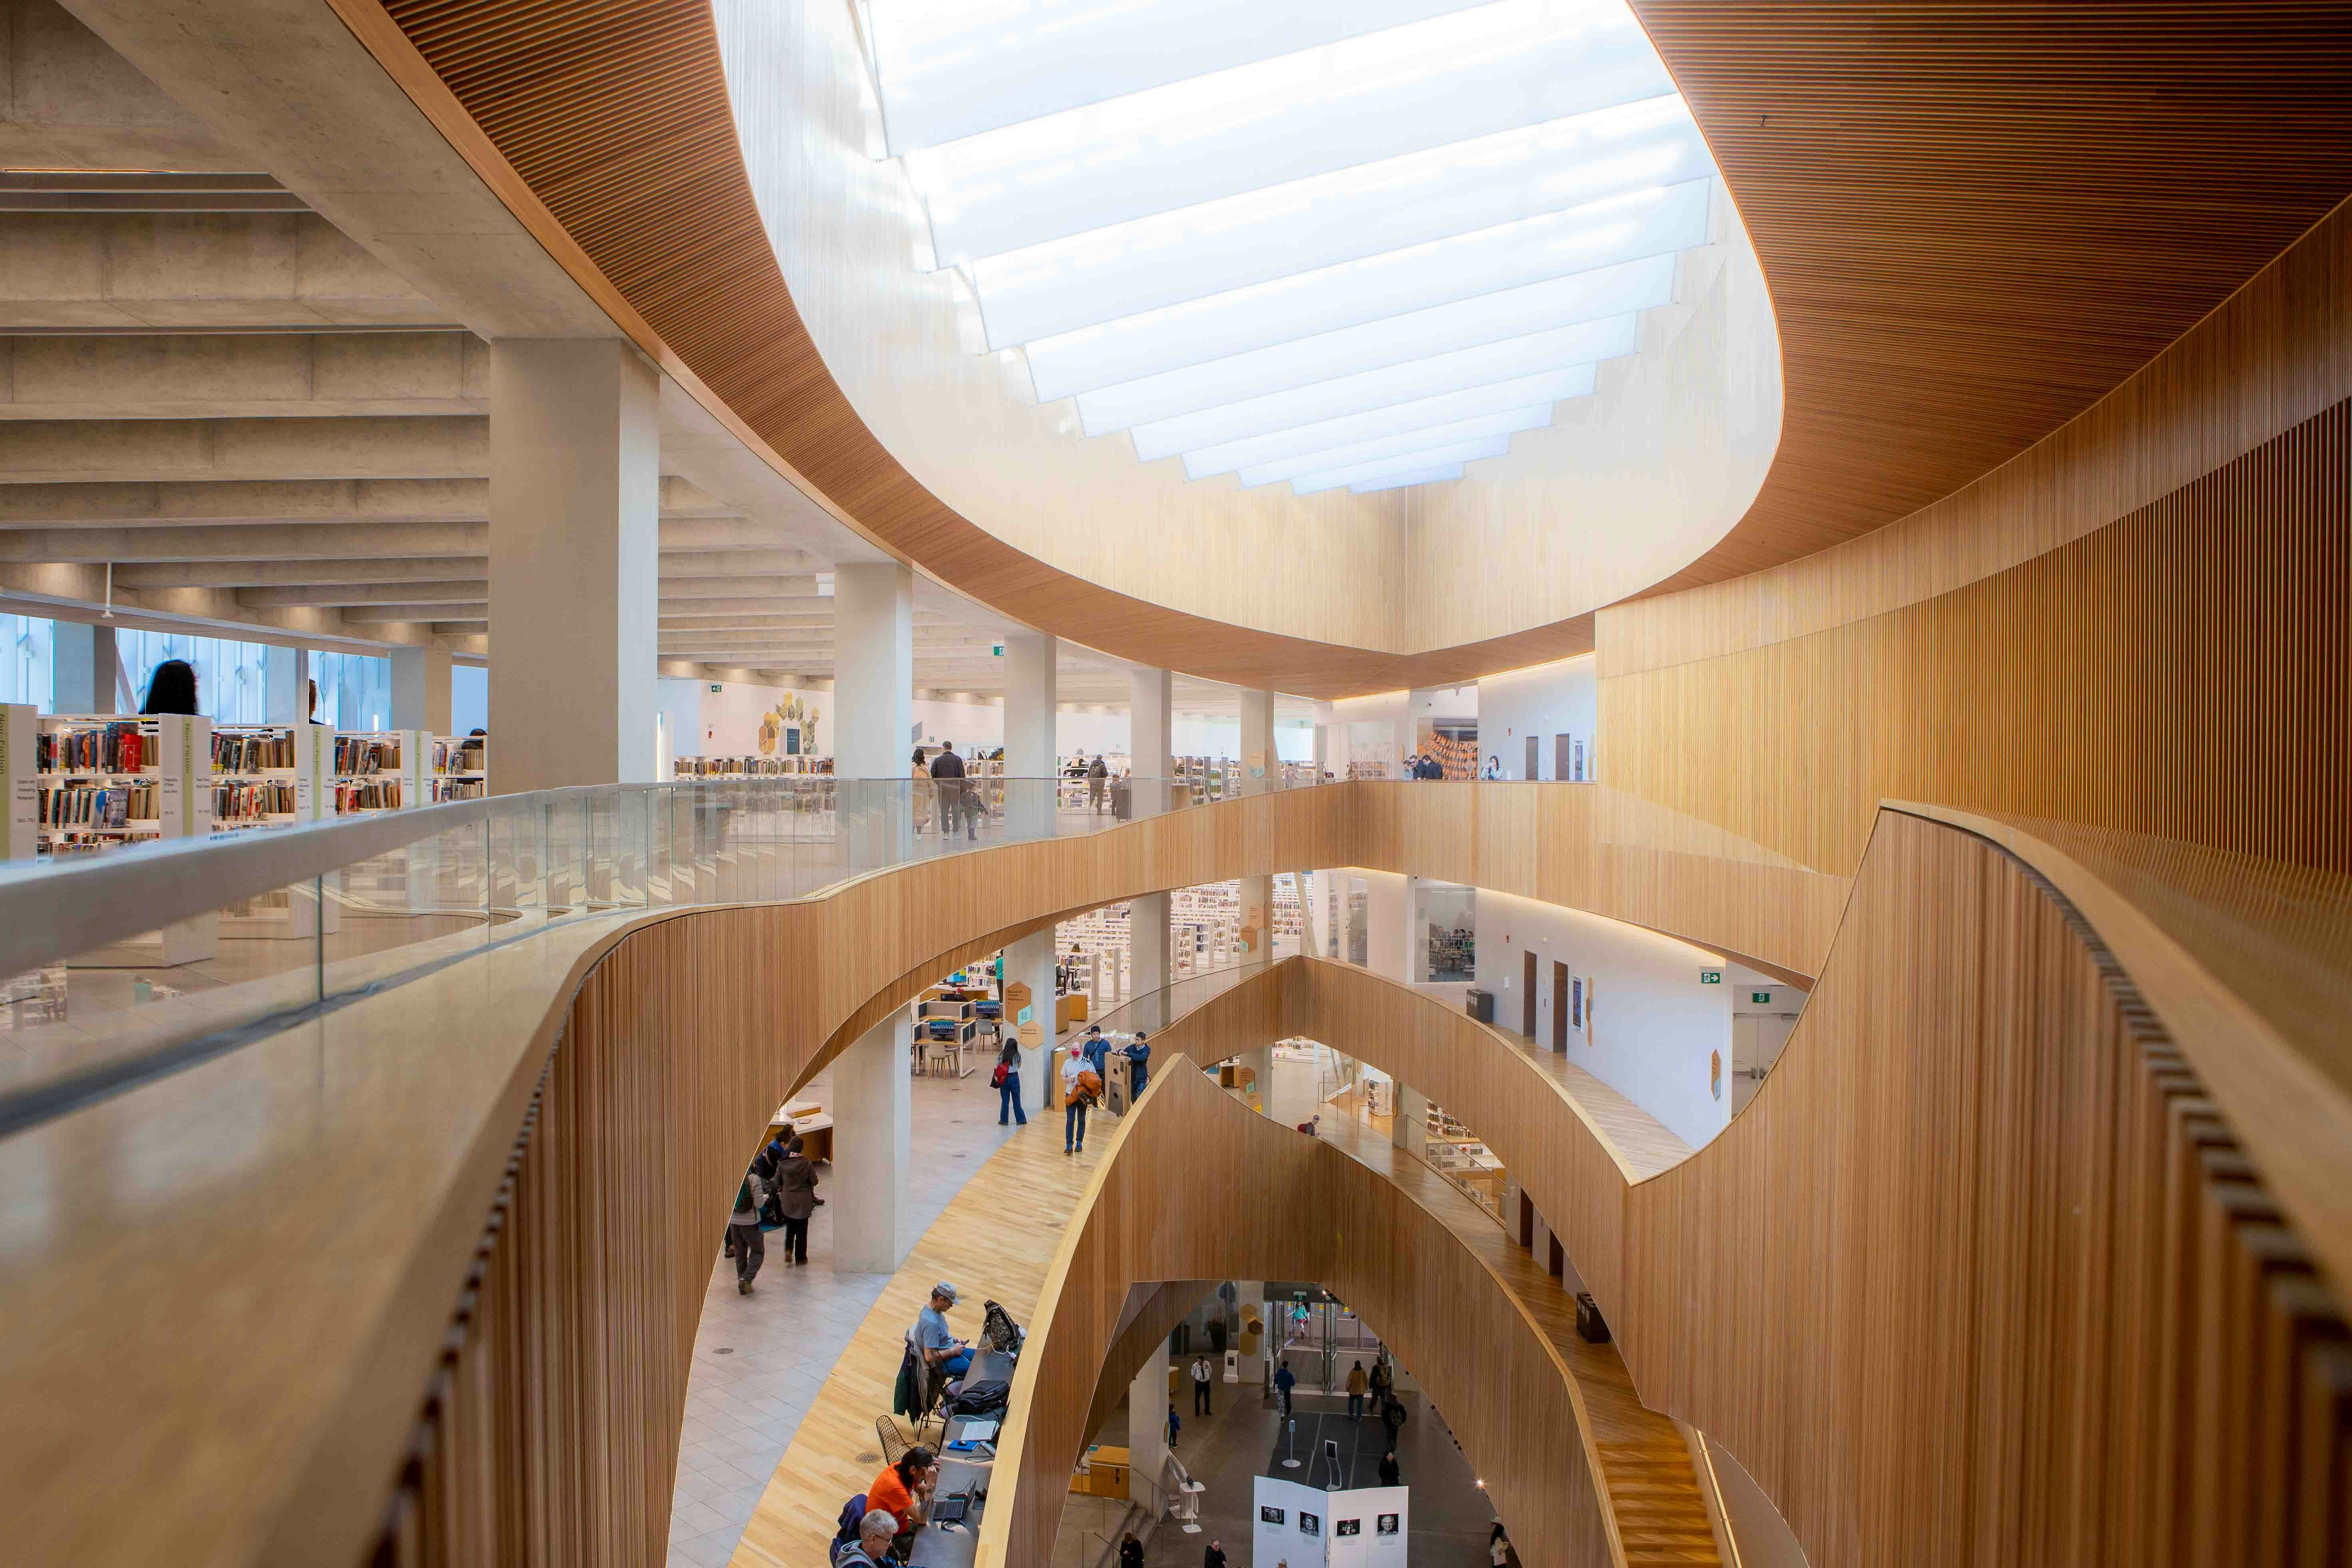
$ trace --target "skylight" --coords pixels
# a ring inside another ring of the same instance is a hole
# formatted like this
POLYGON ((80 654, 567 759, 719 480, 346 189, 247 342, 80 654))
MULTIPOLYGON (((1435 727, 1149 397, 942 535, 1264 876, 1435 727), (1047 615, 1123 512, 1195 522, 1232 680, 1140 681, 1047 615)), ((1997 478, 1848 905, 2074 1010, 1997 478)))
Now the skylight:
POLYGON ((1360 493, 1461 479, 1465 463, 1504 454, 1513 435, 1549 425, 1558 402, 1591 395, 1600 361, 1635 352, 1639 312, 1672 300, 1675 254, 1706 241, 1714 167, 1696 125, 1623 0, 859 0, 888 142, 924 204, 937 266, 956 268, 972 287, 989 350, 1020 350, 1041 401, 1074 398, 1087 437, 1126 433, 1141 461, 1181 457, 1189 479, 1360 493))

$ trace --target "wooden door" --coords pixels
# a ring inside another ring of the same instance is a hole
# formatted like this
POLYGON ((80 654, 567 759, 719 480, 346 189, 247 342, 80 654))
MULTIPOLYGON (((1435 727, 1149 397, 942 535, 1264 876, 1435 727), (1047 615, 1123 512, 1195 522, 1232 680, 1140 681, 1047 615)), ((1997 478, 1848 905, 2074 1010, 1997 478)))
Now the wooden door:
POLYGON ((1537 955, 1530 952, 1524 954, 1524 968, 1523 985, 1524 993, 1522 1034, 1531 1041, 1537 1038, 1538 979, 1538 970, 1537 955))
POLYGON ((1551 1049, 1564 1052, 1568 1046, 1570 980, 1567 965, 1557 961, 1552 963, 1551 1049))
POLYGON ((1565 1271, 1565 1258, 1563 1247, 1556 1234, 1551 1234, 1549 1239, 1548 1272, 1556 1279, 1563 1279, 1565 1271))
POLYGON ((1532 1248, 1536 1211, 1530 1199, 1523 1190, 1519 1194, 1519 1203, 1516 1233, 1518 1245, 1532 1248))
POLYGON ((1566 734, 1555 734, 1554 778, 1558 781, 1568 782, 1576 778, 1573 764, 1571 736, 1566 734))
POLYGON ((1539 778, 1539 738, 1532 734, 1526 738, 1525 780, 1534 781, 1539 778))

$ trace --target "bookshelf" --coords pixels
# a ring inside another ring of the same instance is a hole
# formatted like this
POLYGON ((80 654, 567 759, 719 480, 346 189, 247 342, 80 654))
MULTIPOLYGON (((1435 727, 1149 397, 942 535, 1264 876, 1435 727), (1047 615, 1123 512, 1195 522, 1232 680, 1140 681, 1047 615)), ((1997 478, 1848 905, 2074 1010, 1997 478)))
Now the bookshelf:
MULTIPOLYGON (((127 844, 210 836, 215 825, 212 722, 201 716, 58 715, 38 721, 35 749, 37 852, 51 855, 103 853, 127 844)), ((168 967, 217 957, 217 918, 207 913, 76 959, 86 967, 168 967)))
POLYGON ((338 816, 365 815, 402 808, 431 801, 433 736, 422 730, 341 732, 333 733, 333 811, 338 816))
POLYGON ((487 736, 439 737, 432 740, 428 797, 431 804, 483 798, 487 794, 487 736))
POLYGON ((832 772, 830 759, 803 756, 710 756, 690 755, 673 759, 673 777, 679 780, 699 779, 717 780, 827 775, 832 772))

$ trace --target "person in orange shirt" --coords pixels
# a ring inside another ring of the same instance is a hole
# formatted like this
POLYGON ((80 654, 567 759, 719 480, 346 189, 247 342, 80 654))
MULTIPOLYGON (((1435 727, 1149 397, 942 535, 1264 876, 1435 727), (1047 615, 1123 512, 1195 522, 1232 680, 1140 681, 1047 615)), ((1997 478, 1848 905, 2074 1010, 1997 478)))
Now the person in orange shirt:
POLYGON ((876 1478, 867 1495, 867 1510, 884 1510, 899 1521, 896 1540, 903 1545, 920 1527, 927 1514, 929 1497, 938 1481, 940 1470, 936 1457, 928 1445, 910 1447, 895 1464, 885 1468, 876 1478))

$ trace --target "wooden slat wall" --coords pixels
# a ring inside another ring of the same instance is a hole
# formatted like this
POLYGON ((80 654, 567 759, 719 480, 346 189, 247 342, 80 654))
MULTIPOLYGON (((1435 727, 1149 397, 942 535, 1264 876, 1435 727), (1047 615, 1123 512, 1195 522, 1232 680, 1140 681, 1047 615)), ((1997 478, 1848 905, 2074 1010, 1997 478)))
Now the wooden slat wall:
POLYGON ((1525 1562, 1549 1568, 1598 1568, 1613 1561, 1563 1365, 1532 1321, 1479 1258, 1400 1189, 1332 1147, 1272 1123, 1214 1086, 1177 1055, 1119 1128, 1052 1271, 1013 1393, 977 1557, 988 1568, 1049 1562, 1074 1461, 1089 1436, 1096 1378, 1134 1282, 1168 1278, 1310 1278, 1325 1282, 1395 1346, 1476 1466, 1525 1562), (1267 1191, 1286 1194, 1279 1205, 1250 1200, 1267 1191))

